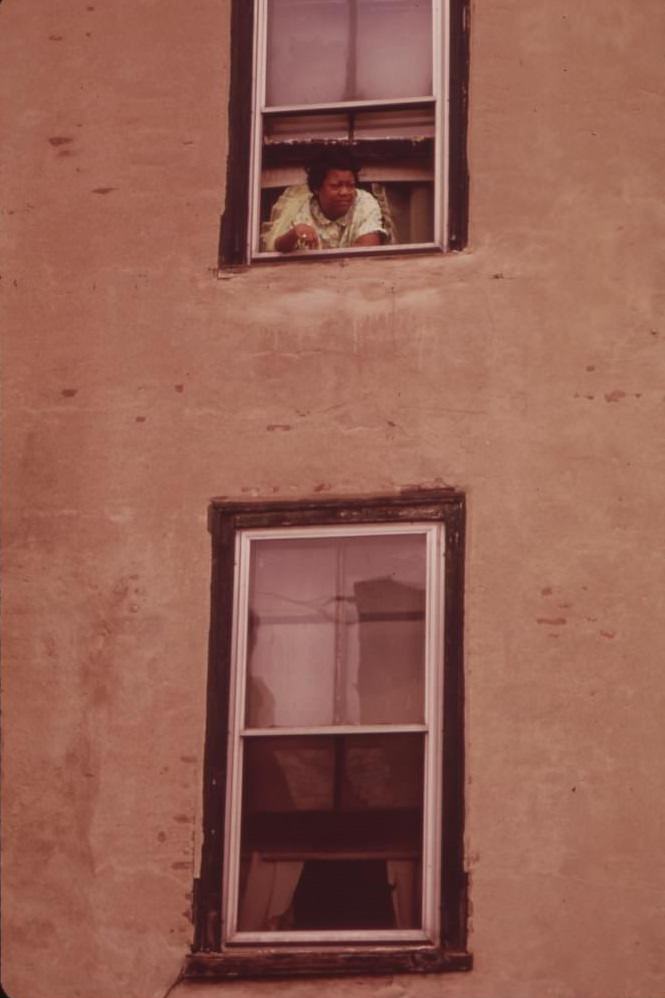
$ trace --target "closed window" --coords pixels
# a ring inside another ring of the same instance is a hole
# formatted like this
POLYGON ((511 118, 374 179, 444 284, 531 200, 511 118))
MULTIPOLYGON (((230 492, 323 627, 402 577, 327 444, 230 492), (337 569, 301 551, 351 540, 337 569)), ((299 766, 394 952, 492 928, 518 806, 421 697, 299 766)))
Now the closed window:
POLYGON ((228 182, 232 200, 227 206, 222 241, 222 258, 229 262, 312 253, 355 253, 458 248, 465 243, 466 175, 465 144, 467 10, 464 0, 254 0, 244 0, 244 14, 235 13, 236 51, 251 33, 254 74, 251 88, 237 69, 232 106, 245 96, 246 135, 238 107, 233 122, 228 182), (240 213, 244 199, 247 218, 240 213))
POLYGON ((265 973, 375 969, 466 969, 461 856, 461 497, 447 494, 429 501, 375 500, 352 506, 216 506, 212 514, 215 570, 206 777, 205 840, 199 894, 198 938, 190 965, 191 974, 251 972, 251 965, 265 973))

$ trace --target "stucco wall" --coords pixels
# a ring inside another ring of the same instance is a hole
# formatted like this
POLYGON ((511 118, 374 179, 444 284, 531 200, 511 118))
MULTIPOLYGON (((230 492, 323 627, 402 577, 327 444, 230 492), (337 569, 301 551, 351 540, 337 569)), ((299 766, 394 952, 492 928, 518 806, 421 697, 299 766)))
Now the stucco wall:
POLYGON ((273 497, 389 493, 407 485, 449 484, 467 490, 469 505, 467 618, 468 842, 475 969, 465 976, 177 987, 175 994, 378 996, 392 998, 663 998, 665 994, 663 735, 664 358, 662 2, 476 0, 472 13, 471 244, 463 255, 260 266, 220 280, 214 270, 225 175, 228 2, 224 0, 5 0, 0 9, 0 63, 5 94, 2 292, 12 334, 5 347, 7 428, 5 451, 3 983, 12 998, 159 998, 175 979, 191 939, 190 892, 198 855, 209 595, 208 499, 215 495, 273 497))

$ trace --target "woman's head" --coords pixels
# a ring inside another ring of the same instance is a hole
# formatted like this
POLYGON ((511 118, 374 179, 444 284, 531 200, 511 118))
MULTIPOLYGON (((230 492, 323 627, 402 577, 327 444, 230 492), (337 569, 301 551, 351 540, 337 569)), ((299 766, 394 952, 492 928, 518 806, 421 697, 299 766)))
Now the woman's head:
POLYGON ((350 151, 342 148, 327 150, 316 158, 308 167, 307 178, 310 189, 317 197, 322 211, 328 218, 335 219, 345 214, 353 204, 358 178, 359 169, 350 151))

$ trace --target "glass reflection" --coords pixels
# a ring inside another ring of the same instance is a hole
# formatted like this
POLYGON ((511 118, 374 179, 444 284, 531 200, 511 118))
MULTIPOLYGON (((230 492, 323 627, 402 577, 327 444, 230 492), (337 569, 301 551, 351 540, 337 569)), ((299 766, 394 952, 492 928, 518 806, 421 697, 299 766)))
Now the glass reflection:
POLYGON ((426 534, 392 534, 388 535, 253 541, 250 574, 246 723, 248 727, 319 726, 337 724, 417 723, 423 721, 423 673, 424 669, 426 534))
POLYGON ((321 928, 414 928, 420 924, 423 761, 424 735, 405 734, 246 738, 242 818, 239 923, 240 931, 278 931, 321 928))

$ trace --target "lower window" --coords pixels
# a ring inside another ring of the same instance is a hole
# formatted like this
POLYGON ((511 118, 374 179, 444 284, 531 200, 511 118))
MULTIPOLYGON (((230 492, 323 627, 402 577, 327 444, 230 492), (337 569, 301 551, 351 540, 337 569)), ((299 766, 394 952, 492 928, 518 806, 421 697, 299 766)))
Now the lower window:
POLYGON ((471 959, 466 951, 466 881, 463 866, 462 611, 463 498, 446 492, 393 499, 294 504, 213 504, 211 516, 213 539, 213 592, 202 864, 197 887, 197 934, 187 970, 191 976, 382 972, 469 969, 471 959))

